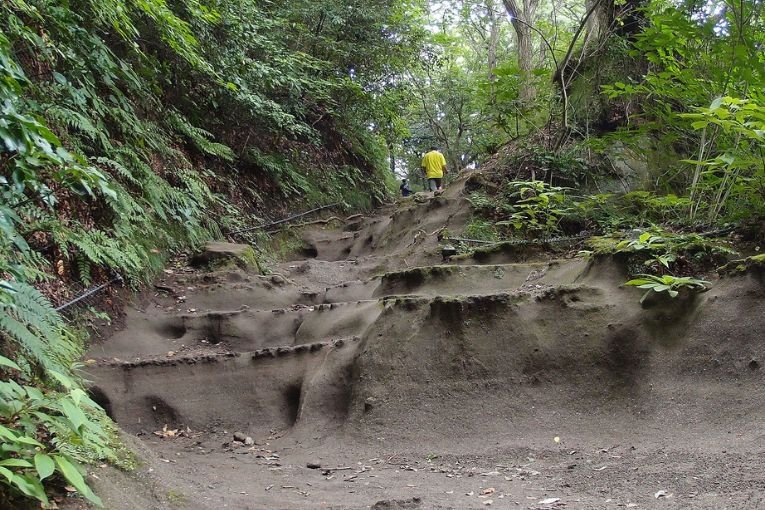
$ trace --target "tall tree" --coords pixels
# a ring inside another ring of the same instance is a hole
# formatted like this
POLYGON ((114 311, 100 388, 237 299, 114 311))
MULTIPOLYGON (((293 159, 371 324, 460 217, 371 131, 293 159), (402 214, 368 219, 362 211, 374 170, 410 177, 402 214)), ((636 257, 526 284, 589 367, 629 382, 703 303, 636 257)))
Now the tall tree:
POLYGON ((520 90, 520 98, 524 103, 528 104, 534 101, 536 97, 536 89, 533 78, 534 56, 534 44, 533 27, 537 19, 537 11, 541 0, 519 0, 503 0, 507 12, 510 16, 516 35, 518 65, 521 73, 522 84, 520 90))

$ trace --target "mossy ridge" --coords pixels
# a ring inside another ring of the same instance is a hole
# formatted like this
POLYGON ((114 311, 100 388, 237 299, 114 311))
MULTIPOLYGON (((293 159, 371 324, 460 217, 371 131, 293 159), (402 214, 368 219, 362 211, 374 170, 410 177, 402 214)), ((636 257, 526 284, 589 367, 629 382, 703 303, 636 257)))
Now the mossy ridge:
POLYGON ((719 276, 740 276, 751 273, 758 274, 765 272, 765 254, 761 254, 741 259, 732 261, 717 269, 719 276))
POLYGON ((241 245, 226 243, 208 243, 206 249, 192 257, 191 264, 204 269, 210 272, 214 272, 239 269, 245 271, 256 271, 260 274, 264 274, 258 255, 253 246, 247 245, 241 245))
POLYGON ((437 266, 428 266, 412 268, 407 270, 387 273, 382 276, 382 283, 385 284, 397 282, 403 282, 416 285, 421 283, 432 277, 442 277, 451 275, 460 270, 460 267, 455 265, 441 265, 437 266))
POLYGON ((473 260, 480 263, 492 262, 494 257, 499 256, 509 257, 513 260, 524 260, 536 255, 542 254, 546 252, 554 253, 558 251, 550 244, 543 241, 526 243, 521 244, 517 242, 509 241, 504 241, 488 246, 479 247, 469 252, 456 255, 451 258, 452 261, 457 262, 468 261, 473 260))

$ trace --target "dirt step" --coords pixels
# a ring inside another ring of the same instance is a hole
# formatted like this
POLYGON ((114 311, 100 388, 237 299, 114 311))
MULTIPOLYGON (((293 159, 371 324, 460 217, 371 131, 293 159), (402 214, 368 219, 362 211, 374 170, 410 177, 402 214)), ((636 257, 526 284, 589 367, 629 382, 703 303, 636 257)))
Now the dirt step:
POLYGON ((143 311, 150 315, 166 314, 170 312, 180 313, 191 310, 235 310, 244 305, 259 309, 268 309, 281 308, 295 304, 311 305, 320 303, 323 295, 300 287, 281 274, 275 274, 264 276, 238 270, 206 273, 190 272, 175 272, 162 278, 154 287, 160 291, 156 293, 156 305, 143 311))
POLYGON ((344 283, 327 289, 323 298, 324 302, 333 303, 400 295, 418 295, 427 296, 450 295, 477 295, 503 291, 512 291, 528 285, 540 285, 545 286, 571 284, 581 277, 586 269, 588 263, 581 259, 544 262, 482 265, 441 265, 418 267, 401 271, 389 272, 382 276, 363 281, 359 280, 344 283))
POLYGON ((164 356, 169 352, 178 353, 186 350, 211 349, 221 348, 225 351, 247 352, 265 348, 310 344, 332 338, 362 336, 384 309, 378 299, 362 301, 315 305, 311 306, 299 305, 272 310, 252 310, 247 308, 231 311, 218 311, 187 313, 149 317, 131 318, 131 327, 117 334, 107 343, 95 346, 88 352, 88 357, 99 359, 132 359, 136 357, 164 356))
POLYGON ((294 427, 302 417, 315 426, 330 431, 332 426, 340 425, 347 415, 351 388, 349 369, 361 344, 360 338, 354 337, 302 346, 288 346, 235 354, 193 356, 125 363, 107 363, 88 366, 85 373, 92 384, 90 391, 93 397, 122 428, 131 432, 159 430, 166 425, 171 428, 190 427, 195 430, 202 430, 213 425, 236 426, 241 430, 249 423, 247 433, 260 433, 294 427))

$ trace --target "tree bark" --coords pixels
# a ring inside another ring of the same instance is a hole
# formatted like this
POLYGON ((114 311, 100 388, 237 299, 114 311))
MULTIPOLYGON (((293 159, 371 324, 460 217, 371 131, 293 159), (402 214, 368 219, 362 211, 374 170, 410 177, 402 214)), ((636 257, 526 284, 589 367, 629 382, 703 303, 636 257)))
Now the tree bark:
POLYGON ((536 97, 536 89, 533 82, 533 65, 534 49, 532 31, 529 25, 533 26, 536 19, 536 13, 540 0, 524 0, 520 3, 515 0, 503 0, 506 9, 511 18, 511 22, 516 34, 518 62, 521 76, 521 84, 519 90, 519 97, 522 102, 527 104, 533 102, 536 97))
POLYGON ((501 19, 498 17, 493 0, 487 0, 485 5, 487 13, 487 20, 489 23, 489 36, 487 42, 487 54, 488 78, 492 83, 496 78, 494 72, 498 65, 498 47, 500 38, 501 24, 501 19))

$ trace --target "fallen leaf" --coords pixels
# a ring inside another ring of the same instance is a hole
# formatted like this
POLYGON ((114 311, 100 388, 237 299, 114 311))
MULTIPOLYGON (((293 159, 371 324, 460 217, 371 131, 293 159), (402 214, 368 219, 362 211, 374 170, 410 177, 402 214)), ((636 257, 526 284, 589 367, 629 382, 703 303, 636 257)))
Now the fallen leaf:
POLYGON ((668 497, 670 496, 667 492, 666 490, 658 490, 654 495, 655 498, 658 499, 664 497, 668 497))

